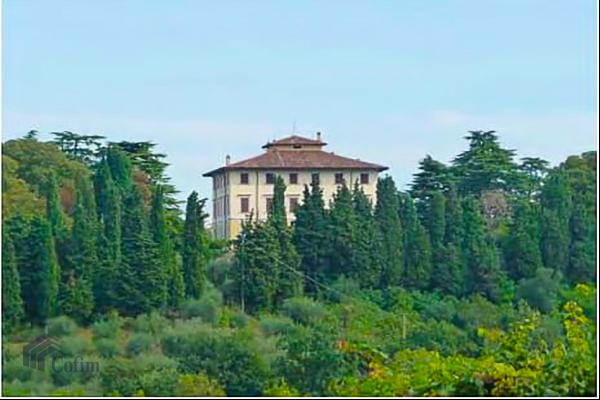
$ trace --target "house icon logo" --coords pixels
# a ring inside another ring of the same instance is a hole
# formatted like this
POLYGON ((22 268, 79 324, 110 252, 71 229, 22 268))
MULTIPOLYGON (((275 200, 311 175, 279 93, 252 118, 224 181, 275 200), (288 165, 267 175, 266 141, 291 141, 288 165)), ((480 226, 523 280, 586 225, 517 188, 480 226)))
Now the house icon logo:
POLYGON ((35 368, 42 371, 45 369, 45 361, 48 356, 52 359, 64 357, 64 354, 61 350, 59 345, 55 338, 47 335, 43 335, 36 338, 25 346, 23 347, 22 356, 23 365, 30 368, 35 368))

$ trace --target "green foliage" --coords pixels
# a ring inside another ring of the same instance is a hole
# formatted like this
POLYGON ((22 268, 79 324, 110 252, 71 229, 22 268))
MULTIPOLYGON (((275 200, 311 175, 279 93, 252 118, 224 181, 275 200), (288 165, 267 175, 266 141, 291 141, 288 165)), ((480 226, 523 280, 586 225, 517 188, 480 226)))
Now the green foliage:
POLYGON ((168 356, 177 359, 184 372, 194 374, 204 371, 208 377, 215 379, 222 383, 228 396, 255 396, 260 394, 263 386, 269 374, 268 366, 259 354, 254 340, 246 335, 225 330, 213 331, 203 328, 196 327, 192 329, 177 329, 165 335, 161 341, 163 352, 168 356))
POLYGON ((207 199, 198 199, 198 195, 194 190, 187 199, 183 240, 183 249, 182 253, 183 261, 183 274, 185 285, 185 292, 188 297, 198 298, 202 292, 205 284, 205 268, 208 261, 208 239, 204 227, 204 222, 207 216, 203 209, 207 199))
POLYGON ((98 340, 94 343, 96 350, 101 357, 106 358, 112 358, 120 355, 121 351, 120 347, 116 340, 104 338, 98 340))
POLYGON ((90 343, 85 338, 78 336, 63 336, 59 341, 59 346, 61 351, 68 357, 83 356, 87 352, 90 347, 90 343))
POLYGON ((199 318, 206 323, 215 324, 219 321, 221 315, 222 299, 221 294, 215 290, 205 291, 200 299, 190 299, 185 302, 182 307, 182 311, 184 318, 199 318))
POLYGON ((95 339, 106 338, 114 338, 118 337, 120 330, 123 325, 123 320, 115 313, 111 313, 107 318, 97 321, 92 325, 92 331, 95 339))
POLYGON ((262 331, 266 336, 281 335, 287 334, 297 327, 294 322, 290 317, 277 315, 265 314, 260 317, 260 327, 262 331))
POLYGON ((531 306, 536 308, 542 312, 547 313, 551 312, 554 308, 560 287, 560 282, 561 278, 560 273, 548 268, 539 268, 536 272, 534 277, 527 279, 520 280, 517 292, 517 299, 525 299, 531 306))
POLYGON ((299 297, 295 298, 291 298, 285 301, 282 307, 282 311, 289 317, 296 322, 308 325, 316 325, 325 318, 326 312, 323 306, 317 302, 307 297, 299 297))
POLYGON ((19 272, 21 279, 21 288, 25 311, 28 319, 37 323, 42 323, 48 318, 57 314, 57 300, 60 270, 56 258, 50 226, 44 217, 34 217, 31 222, 31 228, 27 239, 28 245, 26 249, 26 253, 21 256, 19 264, 19 272))
POLYGON ((66 336, 70 335, 74 333, 77 327, 76 323, 72 319, 67 316, 60 316, 48 320, 47 325, 47 330, 49 335, 58 337, 59 336, 66 336))
POLYGON ((152 336, 146 333, 136 333, 131 336, 126 346, 126 351, 129 356, 134 356, 147 351, 151 348, 154 340, 152 336))
POLYGON ((2 234, 2 325, 6 332, 10 332, 18 323, 23 316, 23 302, 21 296, 21 290, 20 279, 17 267, 17 262, 15 254, 15 250, 8 234, 3 231, 2 234))
POLYGON ((404 286, 411 288, 420 289, 428 287, 431 274, 431 246, 429 236, 417 217, 416 209, 413 201, 411 197, 407 195, 402 195, 399 208, 403 226, 404 269, 402 279, 404 286))
POLYGON ((348 373, 347 365, 343 353, 336 348, 334 339, 332 335, 319 329, 304 329, 295 330, 290 334, 282 337, 280 344, 286 354, 276 359, 275 368, 279 376, 281 376, 293 387, 304 393, 315 396, 322 395, 329 381, 343 376, 348 373))
POLYGON ((324 206, 323 193, 317 181, 312 181, 310 188, 305 186, 303 194, 303 201, 296 209, 295 213, 296 219, 294 223, 293 238, 293 242, 300 256, 301 264, 300 263, 301 270, 308 278, 305 282, 305 288, 307 293, 317 293, 321 288, 317 286, 314 281, 324 281, 329 269, 329 249, 330 245, 328 238, 329 215, 324 206))
POLYGON ((178 380, 174 394, 178 397, 222 397, 226 396, 225 392, 218 382, 201 373, 192 375, 190 374, 181 375, 178 380))
POLYGON ((381 287, 391 286, 400 283, 404 267, 402 243, 403 243, 403 232, 398 211, 399 205, 396 187, 392 178, 388 176, 378 180, 377 187, 377 202, 375 208, 375 218, 379 226, 382 238, 381 248, 382 274, 380 283, 381 287))

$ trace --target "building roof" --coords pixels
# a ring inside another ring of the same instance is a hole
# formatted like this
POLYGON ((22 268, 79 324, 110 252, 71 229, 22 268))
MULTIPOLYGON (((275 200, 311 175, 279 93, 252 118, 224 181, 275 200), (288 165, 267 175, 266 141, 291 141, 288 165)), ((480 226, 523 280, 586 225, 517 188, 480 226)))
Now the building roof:
POLYGON ((203 176, 211 176, 216 173, 228 170, 253 169, 270 169, 274 170, 281 169, 358 169, 383 171, 388 169, 388 167, 355 159, 340 156, 330 152, 310 150, 297 150, 293 151, 285 150, 271 149, 260 155, 227 165, 203 174, 203 176))
POLYGON ((282 139, 271 141, 261 147, 264 148, 269 148, 275 146, 303 145, 313 145, 324 146, 328 144, 320 140, 320 138, 316 139, 311 139, 303 137, 297 135, 293 135, 282 139))

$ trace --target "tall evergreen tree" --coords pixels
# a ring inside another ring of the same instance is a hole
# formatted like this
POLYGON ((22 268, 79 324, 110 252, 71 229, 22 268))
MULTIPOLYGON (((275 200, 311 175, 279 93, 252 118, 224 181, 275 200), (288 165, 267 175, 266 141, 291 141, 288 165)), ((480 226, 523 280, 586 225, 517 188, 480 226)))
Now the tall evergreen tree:
POLYGON ((150 228, 152 237, 158 249, 164 275, 162 279, 165 283, 165 287, 162 290, 165 297, 164 301, 171 307, 176 307, 181 304, 185 296, 185 286, 181 267, 176 260, 176 256, 171 238, 168 233, 165 212, 163 193, 163 189, 161 185, 155 185, 151 206, 150 221, 150 228))
POLYGON ((281 269, 282 261, 280 255, 280 245, 273 224, 261 222, 254 222, 250 219, 243 224, 242 231, 234 243, 235 247, 236 267, 234 273, 234 285, 237 289, 237 293, 239 297, 242 310, 252 313, 256 313, 260 311, 273 311, 278 301, 279 282, 281 275, 281 269))
POLYGON ((518 281, 524 278, 532 278, 535 274, 537 269, 543 267, 540 246, 540 229, 539 225, 540 217, 536 205, 531 203, 527 198, 523 200, 518 200, 514 207, 513 216, 509 226, 509 233, 504 247, 505 263, 508 274, 514 281, 518 281))
POLYGON ((542 255, 544 264, 547 268, 551 268, 562 273, 564 276, 568 262, 569 246, 571 241, 569 223, 572 207, 572 192, 565 175, 559 171, 552 171, 545 180, 540 199, 542 210, 543 223, 542 244, 542 255))
POLYGON ((355 271, 355 263, 354 259, 355 247, 354 248, 357 232, 357 218, 354 209, 352 194, 346 185, 342 184, 338 189, 333 198, 330 209, 330 217, 329 240, 331 244, 331 251, 330 256, 331 262, 330 279, 340 275, 352 276, 355 271))
POLYGON ((123 205, 122 234, 122 262, 120 286, 120 300, 119 304, 123 312, 130 315, 134 315, 152 310, 163 306, 165 297, 165 285, 162 267, 155 244, 152 240, 148 227, 148 217, 145 211, 142 195, 137 186, 133 185, 129 194, 125 197, 123 205))
MULTIPOLYGON (((463 289, 465 272, 463 266, 462 247, 463 231, 463 221, 461 201, 456 192, 454 185, 451 185, 445 195, 445 199, 444 206, 445 210, 444 215, 445 219, 444 246, 438 251, 434 250, 435 262, 432 273, 432 287, 439 290, 444 293, 459 296, 463 294, 463 289)), ((432 218, 436 218, 441 210, 441 202, 436 206, 432 206, 432 211, 434 211, 432 218)), ((435 234, 432 237, 432 242, 437 243, 437 238, 435 234)), ((430 220, 430 224, 435 223, 430 220)))
POLYGON ((279 244, 279 250, 281 262, 277 294, 277 303, 281 303, 283 299, 298 295, 302 292, 303 284, 303 278, 299 275, 300 269, 300 257, 292 242, 292 234, 287 222, 285 206, 285 184, 281 176, 277 176, 274 187, 274 193, 272 207, 269 214, 268 222, 275 230, 279 244))
POLYGON ((479 293, 485 296, 492 301, 498 301, 500 297, 501 273, 497 248, 491 237, 487 234, 486 229, 485 221, 481 213, 481 206, 479 201, 475 198, 471 196, 464 200, 463 211, 463 220, 464 234, 462 250, 467 269, 466 273, 467 291, 471 294, 479 293))
POLYGON ((441 162, 435 160, 429 155, 419 162, 419 172, 415 174, 411 186, 410 195, 416 202, 418 211, 420 215, 425 215, 427 206, 432 195, 437 192, 445 192, 449 187, 453 179, 451 173, 451 169, 441 162))
POLYGON ((95 202, 93 200, 92 190, 87 179, 78 179, 73 229, 65 262, 61 271, 61 282, 59 296, 59 303, 61 311, 81 322, 87 321, 94 308, 94 301, 92 283, 95 270, 99 262, 98 255, 97 241, 98 237, 95 202))
POLYGON ((578 203, 574 207, 570 222, 571 236, 571 240, 569 248, 568 263, 566 276, 570 283, 593 282, 596 280, 597 269, 596 258, 596 222, 594 216, 590 216, 584 204, 578 203))
POLYGON ((46 219, 36 215, 32 220, 27 241, 26 253, 22 258, 19 267, 19 274, 21 278, 21 287, 25 313, 30 321, 40 324, 57 313, 57 300, 60 271, 56 258, 50 226, 46 219))
POLYGON ((499 190, 509 191, 515 186, 515 182, 519 180, 517 166, 513 159, 516 152, 502 148, 494 131, 470 131, 469 135, 465 137, 469 142, 469 149, 456 157, 453 161, 453 172, 457 178, 459 189, 461 193, 478 195, 487 190, 499 190))
POLYGON ((112 178, 107 159, 103 157, 98 166, 94 178, 94 184, 96 196, 97 213, 99 218, 98 245, 98 253, 99 263, 93 272, 93 288, 97 311, 104 313, 112 309, 116 309, 118 305, 118 289, 121 276, 122 259, 121 254, 121 195, 112 178))
POLYGON ((400 195, 399 208, 403 228, 404 267, 403 282, 407 287, 421 289, 428 287, 431 274, 431 248, 429 238, 426 231, 418 219, 416 209, 412 198, 406 194, 400 195))
POLYGON ((3 331, 9 333, 19 322, 23 316, 23 302, 21 296, 21 292, 20 279, 17 267, 17 262, 15 254, 15 249, 8 233, 4 231, 2 233, 2 323, 3 331))
POLYGON ((310 278, 305 281, 305 287, 306 291, 313 294, 318 292, 319 287, 314 284, 314 281, 321 281, 325 280, 325 275, 329 269, 329 262, 328 258, 329 252, 328 234, 329 216, 324 207, 323 193, 317 181, 312 181, 310 191, 308 186, 304 187, 303 201, 296 209, 295 214, 296 218, 294 224, 293 241, 300 256, 301 263, 300 266, 303 273, 310 278))
POLYGON ((354 256, 354 267, 351 275, 362 287, 373 288, 377 286, 381 278, 381 238, 379 228, 374 217, 372 205, 362 189, 356 182, 353 193, 354 211, 357 218, 357 225, 355 237, 354 256))
POLYGON ((378 180, 377 187, 377 201, 375 209, 375 218, 378 224, 382 239, 381 254, 382 267, 381 286, 385 287, 399 284, 403 273, 403 251, 402 247, 403 239, 402 227, 398 211, 399 207, 397 192, 395 184, 391 177, 387 176, 378 180))
POLYGON ((185 291, 187 296, 196 298, 200 296, 205 285, 205 270, 208 259, 208 246, 204 223, 206 215, 203 210, 205 199, 199 200, 197 192, 193 191, 188 198, 187 201, 184 230, 183 235, 183 274, 185 282, 185 291))
POLYGON ((131 162, 126 153, 117 147, 115 146, 109 146, 106 153, 106 160, 111 173, 111 175, 116 185, 120 190, 122 195, 128 191, 132 185, 132 167, 131 162))

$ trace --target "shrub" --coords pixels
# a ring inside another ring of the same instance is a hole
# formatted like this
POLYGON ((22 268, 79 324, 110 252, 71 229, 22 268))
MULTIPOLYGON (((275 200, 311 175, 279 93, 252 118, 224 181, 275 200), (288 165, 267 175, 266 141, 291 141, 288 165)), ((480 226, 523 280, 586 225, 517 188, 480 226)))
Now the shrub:
POLYGON ((195 299, 186 301, 183 306, 183 316, 188 319, 198 317, 207 323, 217 324, 220 318, 221 312, 222 298, 219 292, 213 289, 214 290, 207 290, 201 298, 196 300, 195 299))
POLYGON ((219 380, 224 386, 228 396, 260 396, 262 386, 269 375, 268 365, 261 356, 257 345, 250 336, 243 332, 235 332, 225 329, 211 329, 206 326, 196 326, 195 329, 184 328, 180 329, 175 328, 166 334, 161 341, 163 351, 166 355, 177 359, 183 372, 195 374, 204 371, 208 377, 219 380))
POLYGON ((164 317, 157 312, 153 311, 149 314, 143 314, 138 316, 131 324, 132 330, 136 332, 148 333, 153 335, 157 335, 163 331, 169 325, 169 321, 164 317))
POLYGON ((70 357, 79 356, 85 354, 89 347, 89 343, 84 338, 76 336, 68 336, 62 338, 59 342, 60 349, 65 355, 70 357))
POLYGON ((120 347, 116 340, 104 338, 101 338, 95 342, 95 346, 96 350, 102 357, 107 358, 112 358, 120 354, 120 347))
POLYGON ((2 364, 2 379, 3 383, 11 382, 16 381, 24 382, 28 381, 32 378, 34 370, 31 368, 24 366, 22 359, 16 358, 2 364))
POLYGON ((207 266, 207 275, 211 282, 217 287, 219 287, 224 284, 228 275, 232 268, 234 263, 231 256, 224 256, 211 261, 207 266))
POLYGON ((318 323, 327 315, 323 305, 309 298, 303 297, 296 297, 288 299, 284 302, 282 307, 285 314, 296 322, 309 325, 318 323))
POLYGON ((263 333, 268 336, 286 334, 292 331, 296 326, 293 320, 288 317, 276 315, 267 314, 260 317, 260 327, 263 333))
POLYGON ((196 374, 184 374, 179 377, 175 390, 175 396, 180 397, 222 397, 226 396, 225 392, 221 385, 215 380, 211 379, 202 373, 196 374))
POLYGON ((123 319, 115 313, 113 313, 106 319, 97 322, 92 325, 92 330, 95 339, 104 338, 116 338, 118 335, 123 324, 123 319))
POLYGON ((70 335, 76 331, 77 325, 72 319, 67 316, 60 316, 55 318, 50 319, 47 326, 49 335, 57 337, 63 336, 70 335))
POLYGON ((533 307, 544 313, 549 313, 554 308, 560 287, 560 274, 555 274, 553 269, 545 268, 538 268, 535 277, 528 279, 522 279, 519 283, 516 299, 524 299, 533 307))
POLYGON ((153 343, 153 338, 151 335, 144 333, 136 333, 132 335, 127 344, 126 349, 128 355, 131 356, 137 355, 150 349, 153 343))

